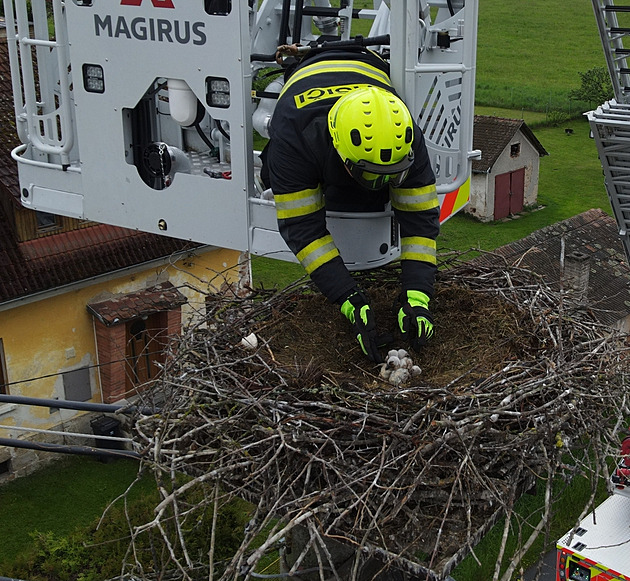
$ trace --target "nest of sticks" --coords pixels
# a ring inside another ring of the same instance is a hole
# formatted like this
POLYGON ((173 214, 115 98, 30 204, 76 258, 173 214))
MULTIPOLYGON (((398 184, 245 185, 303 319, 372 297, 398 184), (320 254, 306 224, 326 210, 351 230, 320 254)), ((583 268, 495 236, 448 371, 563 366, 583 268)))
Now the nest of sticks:
MULTIPOLYGON (((281 575, 299 579, 316 569, 315 579, 385 579, 388 566, 405 572, 406 579, 443 579, 500 515, 508 515, 506 528, 523 527, 517 553, 505 555, 505 536, 494 578, 509 579, 530 543, 549 526, 553 503, 552 482, 587 474, 593 482, 608 477, 608 459, 618 453, 616 443, 626 415, 626 338, 597 323, 589 310, 527 270, 504 266, 478 266, 459 261, 439 273, 432 307, 437 332, 430 346, 411 356, 423 373, 398 387, 381 379, 378 367, 363 357, 345 319, 304 280, 282 291, 253 290, 246 296, 208 296, 206 324, 187 330, 174 346, 161 380, 162 413, 135 419, 135 438, 158 479, 162 499, 152 521, 136 530, 158 529, 170 556, 173 578, 194 579, 193 571, 203 568, 205 579, 259 579, 261 559, 299 531, 301 540, 281 575), (184 533, 191 507, 182 500, 194 486, 203 490, 195 502, 215 511, 235 497, 245 498, 254 507, 239 548, 233 556, 219 561, 213 549, 201 559, 187 549, 184 533), (546 488, 545 507, 534 524, 521 520, 511 511, 518 497, 535 482, 546 488), (258 345, 246 348, 241 340, 254 332, 258 345), (336 543, 353 550, 340 563, 336 543), (365 563, 375 559, 380 565, 367 576, 365 563)), ((396 266, 356 275, 372 302, 380 325, 394 336, 394 348, 404 346, 394 331, 399 272, 396 266)))

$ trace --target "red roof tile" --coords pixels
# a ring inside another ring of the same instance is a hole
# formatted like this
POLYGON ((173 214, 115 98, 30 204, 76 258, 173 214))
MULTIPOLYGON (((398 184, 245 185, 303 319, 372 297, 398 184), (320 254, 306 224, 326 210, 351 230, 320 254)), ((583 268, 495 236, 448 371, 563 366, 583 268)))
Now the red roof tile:
POLYGON ((146 315, 175 308, 186 303, 187 299, 169 282, 165 282, 150 288, 132 293, 116 295, 108 299, 88 304, 86 309, 105 325, 110 326, 128 321, 146 315))
POLYGON ((519 129, 531 143, 541 156, 549 154, 523 120, 502 118, 498 117, 476 115, 474 119, 473 148, 481 151, 481 159, 472 161, 473 172, 486 172, 490 171, 501 154, 519 129))
POLYGON ((0 183, 8 189, 13 194, 19 194, 19 186, 14 162, 10 155, 11 150, 21 144, 15 129, 15 117, 11 77, 8 56, 8 49, 6 39, 0 39, 0 183))

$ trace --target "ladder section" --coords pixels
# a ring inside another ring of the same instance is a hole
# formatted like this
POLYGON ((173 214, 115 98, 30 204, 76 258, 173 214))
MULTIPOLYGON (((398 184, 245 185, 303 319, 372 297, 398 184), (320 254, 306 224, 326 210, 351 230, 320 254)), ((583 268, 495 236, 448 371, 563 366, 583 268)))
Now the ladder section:
POLYGON ((593 7, 602 43, 607 65, 613 86, 615 98, 618 103, 630 103, 630 68, 627 62, 627 58, 630 54, 630 5, 615 5, 613 0, 592 0, 593 7))
POLYGON ((470 176, 473 158, 480 154, 473 150, 474 92, 475 84, 478 8, 479 0, 419 0, 402 0, 391 4, 391 28, 401 32, 391 37, 391 66, 393 82, 412 112, 424 135, 435 175, 438 194, 445 195, 453 192, 465 185, 470 176))
POLYGON ((605 183, 610 203, 616 220, 626 256, 630 263, 630 104, 618 103, 615 100, 608 102, 587 114, 605 176, 605 183))
POLYGON ((53 0, 52 9, 55 25, 55 38, 49 38, 47 6, 46 0, 33 0, 30 4, 25 0, 5 0, 5 11, 17 125, 21 140, 32 145, 39 154, 59 156, 60 163, 66 169, 70 164, 70 153, 74 144, 74 130, 72 121, 71 74, 63 4, 62 0, 53 0))

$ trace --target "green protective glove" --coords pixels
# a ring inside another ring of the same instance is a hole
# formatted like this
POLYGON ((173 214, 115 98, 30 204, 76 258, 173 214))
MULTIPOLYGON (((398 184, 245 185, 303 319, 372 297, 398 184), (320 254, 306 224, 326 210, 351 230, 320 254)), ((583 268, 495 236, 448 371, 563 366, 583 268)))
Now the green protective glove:
POLYGON ((412 348, 417 351, 422 347, 426 345, 428 341, 434 334, 434 322, 428 307, 430 298, 423 292, 414 290, 409 290, 401 296, 402 306, 398 313, 398 322, 400 330, 408 340, 412 348))
POLYGON ((383 360, 378 348, 379 342, 374 315, 371 310, 366 296, 360 291, 356 291, 348 297, 341 307, 341 312, 350 322, 353 326, 357 339, 364 354, 372 361, 380 364, 383 360))

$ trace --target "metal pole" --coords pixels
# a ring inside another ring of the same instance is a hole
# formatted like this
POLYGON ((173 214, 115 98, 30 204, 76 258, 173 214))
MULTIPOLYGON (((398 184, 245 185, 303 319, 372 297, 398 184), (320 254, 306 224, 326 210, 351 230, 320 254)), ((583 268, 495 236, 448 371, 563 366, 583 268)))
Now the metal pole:
POLYGON ((45 442, 36 442, 7 438, 0 438, 0 446, 4 446, 48 452, 52 452, 75 455, 122 457, 136 459, 142 458, 142 455, 134 451, 98 448, 86 446, 75 446, 49 443, 45 442))
POLYGON ((93 403, 63 400, 30 397, 0 394, 0 403, 31 405, 35 406, 98 412, 105 413, 121 413, 130 414, 137 411, 144 415, 154 415, 158 410, 142 407, 117 404, 111 404, 93 403))
POLYGON ((59 435, 65 437, 70 437, 89 438, 99 440, 105 440, 115 442, 120 442, 129 443, 134 442, 132 438, 102 435, 81 433, 33 428, 29 427, 9 426, 0 425, 0 430, 13 431, 31 432, 55 435, 59 435))

